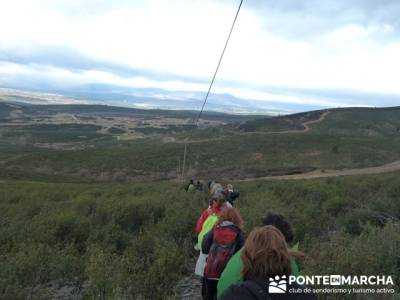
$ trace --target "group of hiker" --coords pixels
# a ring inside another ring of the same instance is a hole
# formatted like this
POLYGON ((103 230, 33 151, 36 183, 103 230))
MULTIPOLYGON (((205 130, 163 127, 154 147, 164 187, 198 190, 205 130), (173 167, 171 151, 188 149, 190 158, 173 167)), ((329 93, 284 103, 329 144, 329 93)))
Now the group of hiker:
MULTIPOLYGON (((234 189, 232 184, 227 184, 225 188, 224 189, 220 182, 209 179, 207 185, 210 197, 210 199, 215 199, 220 194, 224 195, 225 198, 228 203, 232 206, 234 206, 235 199, 236 201, 240 194, 236 189, 234 189)), ((203 184, 199 179, 195 184, 194 179, 190 179, 189 183, 185 186, 186 193, 187 192, 193 192, 197 191, 202 192, 204 191, 204 186, 203 184)), ((211 201, 210 204, 211 206, 211 201)))
POLYGON ((296 284, 287 285, 288 289, 295 288, 298 292, 294 294, 287 293, 283 294, 270 294, 268 288, 268 280, 274 280, 277 276, 287 278, 291 275, 298 276, 299 272, 297 261, 304 257, 304 253, 298 251, 298 243, 289 249, 287 245, 292 242, 294 238, 292 229, 288 221, 281 215, 273 213, 267 213, 263 219, 259 227, 254 228, 245 240, 244 233, 244 222, 238 210, 232 206, 239 195, 232 185, 228 185, 224 189, 219 182, 212 181, 208 183, 210 198, 209 207, 204 210, 196 223, 195 230, 197 237, 197 243, 195 247, 200 253, 196 265, 195 274, 201 276, 202 288, 202 296, 204 300, 259 299, 300 299, 307 300, 315 299, 314 295, 306 292, 304 288, 296 284), (230 192, 234 197, 229 197, 230 192))
POLYGON ((187 185, 185 187, 186 192, 193 192, 197 191, 202 192, 204 190, 203 185, 204 184, 200 181, 198 180, 195 184, 193 179, 191 179, 187 185))

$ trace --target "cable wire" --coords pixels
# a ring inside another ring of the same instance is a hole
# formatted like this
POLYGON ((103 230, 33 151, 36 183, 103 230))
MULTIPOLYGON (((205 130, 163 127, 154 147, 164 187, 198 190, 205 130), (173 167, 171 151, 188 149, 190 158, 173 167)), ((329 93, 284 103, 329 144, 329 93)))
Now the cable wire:
POLYGON ((206 95, 201 109, 198 115, 196 122, 196 127, 202 115, 204 108, 206 104, 211 90, 222 61, 224 55, 228 44, 235 25, 237 19, 241 8, 242 6, 243 0, 241 0, 234 19, 228 36, 226 41, 222 52, 216 69, 213 76, 211 81, 206 95))

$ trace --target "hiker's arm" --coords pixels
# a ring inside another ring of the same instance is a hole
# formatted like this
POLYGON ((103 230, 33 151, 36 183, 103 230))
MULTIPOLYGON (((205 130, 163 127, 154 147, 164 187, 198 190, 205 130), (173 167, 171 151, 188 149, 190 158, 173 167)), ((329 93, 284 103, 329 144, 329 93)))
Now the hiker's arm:
POLYGON ((207 254, 209 254, 210 249, 213 242, 213 232, 211 229, 204 237, 202 243, 202 253, 207 254))
POLYGON ((235 200, 240 196, 240 193, 238 191, 234 191, 232 195, 232 199, 235 200))
POLYGON ((195 229, 196 234, 199 234, 201 232, 202 228, 203 225, 205 221, 208 216, 208 212, 206 211, 204 212, 203 212, 201 216, 199 218, 196 224, 195 229))

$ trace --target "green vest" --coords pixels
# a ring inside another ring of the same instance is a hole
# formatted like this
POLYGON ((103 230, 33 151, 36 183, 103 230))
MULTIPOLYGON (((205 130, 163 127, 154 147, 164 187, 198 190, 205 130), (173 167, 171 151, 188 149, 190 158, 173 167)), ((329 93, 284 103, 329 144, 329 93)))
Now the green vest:
POLYGON ((187 192, 194 192, 196 189, 196 187, 192 184, 191 183, 188 187, 187 192))
POLYGON ((203 224, 201 231, 198 236, 197 248, 201 250, 201 247, 204 236, 212 229, 217 222, 218 221, 218 217, 216 214, 212 214, 208 216, 206 220, 203 224))
MULTIPOLYGON (((241 257, 242 249, 237 252, 229 261, 226 267, 222 273, 220 278, 218 282, 217 291, 217 297, 219 298, 228 287, 235 284, 242 282, 242 278, 241 274, 243 267, 241 257)), ((294 257, 291 257, 291 267, 292 275, 296 276, 296 277, 300 275, 298 266, 294 257)), ((298 243, 291 249, 292 250, 298 250, 298 243)))

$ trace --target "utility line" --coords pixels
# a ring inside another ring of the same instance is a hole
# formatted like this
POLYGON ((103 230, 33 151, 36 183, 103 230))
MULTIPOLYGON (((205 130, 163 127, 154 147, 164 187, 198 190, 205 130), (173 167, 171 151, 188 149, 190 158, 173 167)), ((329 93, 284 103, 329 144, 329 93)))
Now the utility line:
MULTIPOLYGON (((220 57, 218 63, 218 64, 214 73, 211 81, 206 95, 200 111, 198 115, 197 119, 195 123, 196 127, 197 127, 208 99, 210 93, 216 77, 222 61, 224 55, 231 36, 237 19, 241 8, 243 3, 243 0, 240 1, 240 2, 236 13, 231 27, 226 41, 220 57)), ((187 140, 185 140, 184 151, 184 156, 182 166, 181 180, 184 181, 185 173, 185 168, 187 152, 187 140)))
POLYGON ((211 81, 206 95, 201 109, 199 113, 197 118, 196 125, 197 126, 200 119, 202 115, 204 108, 206 104, 211 90, 213 85, 220 66, 224 55, 228 44, 235 25, 237 19, 243 2, 243 0, 241 0, 239 5, 233 22, 228 36, 226 41, 222 52, 216 69, 213 76, 211 81))

